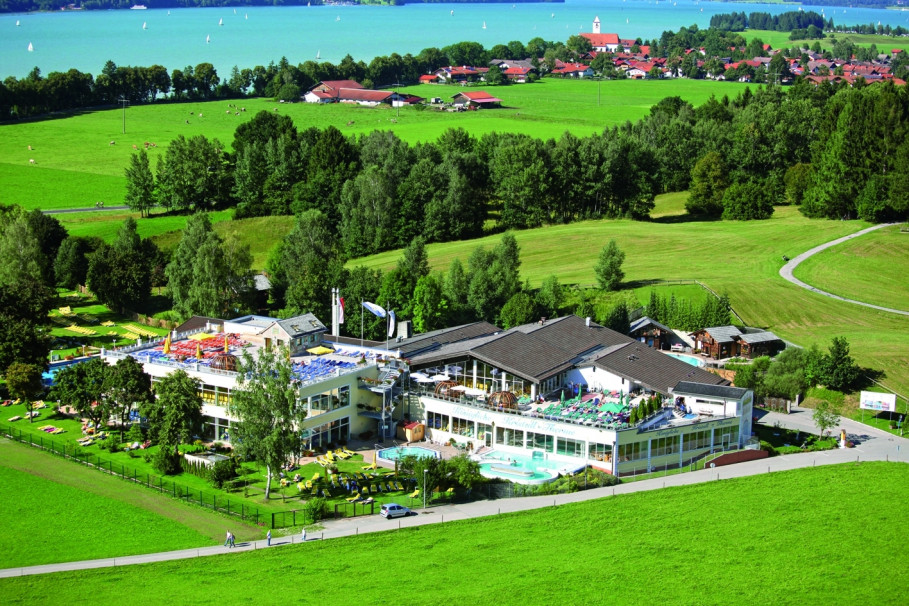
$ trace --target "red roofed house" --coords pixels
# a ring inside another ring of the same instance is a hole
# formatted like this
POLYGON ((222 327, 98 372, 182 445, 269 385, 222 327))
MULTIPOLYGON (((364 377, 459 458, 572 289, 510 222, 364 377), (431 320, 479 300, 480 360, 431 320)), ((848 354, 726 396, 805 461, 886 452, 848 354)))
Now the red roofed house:
POLYGON ((439 77, 435 74, 424 74, 419 77, 419 84, 431 84, 439 82, 439 77))
POLYGON ((600 21, 597 15, 593 22, 593 33, 582 33, 580 35, 588 39, 595 50, 601 52, 614 52, 620 44, 618 34, 612 33, 600 33, 600 21))
POLYGON ((503 75, 511 81, 517 83, 526 83, 528 79, 529 73, 537 71, 532 67, 510 67, 502 71, 503 75))
POLYGON ((460 92, 452 97, 454 106, 465 106, 470 109, 500 107, 501 100, 490 95, 483 91, 472 91, 468 92, 460 92))
POLYGON ((591 77, 595 74, 590 66, 577 63, 565 63, 553 69, 550 73, 568 77, 580 78, 591 77))
POLYGON ((337 102, 340 90, 345 89, 363 89, 362 85, 352 80, 341 80, 337 81, 321 81, 304 95, 304 101, 312 103, 326 103, 337 102))
POLYGON ((343 88, 339 90, 338 96, 338 100, 343 103, 353 103, 365 106, 373 107, 383 103, 391 103, 393 91, 384 91, 364 89, 362 88, 343 88))

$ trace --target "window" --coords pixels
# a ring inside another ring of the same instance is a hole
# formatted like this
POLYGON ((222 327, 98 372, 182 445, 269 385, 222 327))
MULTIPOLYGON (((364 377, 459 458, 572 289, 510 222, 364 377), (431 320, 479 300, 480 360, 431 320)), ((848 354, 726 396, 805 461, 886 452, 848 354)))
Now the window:
POLYGON ((689 451, 708 448, 710 447, 710 430, 703 430, 686 435, 684 439, 684 450, 689 451))
POLYGON ((575 457, 579 457, 583 456, 584 448, 584 443, 580 441, 563 438, 558 438, 557 449, 558 454, 575 457))
POLYGON ((315 416, 332 410, 336 410, 348 406, 350 402, 350 386, 343 386, 309 397, 309 416, 315 416))
POLYGON ((449 416, 441 413, 433 412, 427 412, 427 424, 430 429, 438 429, 444 431, 449 431, 449 416))
POLYGON ((487 434, 487 433, 491 433, 491 426, 486 424, 478 423, 477 426, 477 439, 485 439, 487 434))
POLYGON ((528 432, 527 437, 527 447, 538 450, 543 450, 547 452, 554 452, 554 443, 555 439, 554 436, 544 434, 532 433, 528 432))
POLYGON ((515 430, 507 428, 498 427, 496 430, 496 443, 502 445, 513 446, 523 448, 524 446, 524 432, 520 430, 515 430))
POLYGON ((474 423, 470 421, 456 417, 452 417, 452 433, 464 436, 473 437, 474 423))
POLYGON ((590 443, 589 445, 588 458, 591 459, 601 461, 611 461, 612 445, 608 444, 590 443))
POLYGON ((618 448, 618 456, 620 457, 620 461, 626 461, 637 460, 642 458, 646 458, 647 452, 646 443, 643 443, 644 449, 641 448, 642 444, 641 441, 629 444, 621 444, 618 448))
POLYGON ((651 457, 655 457, 678 453, 678 448, 679 440, 678 436, 671 436, 669 437, 659 438, 651 440, 651 457))
POLYGON ((339 444, 348 442, 349 436, 349 417, 344 417, 316 427, 311 429, 311 435, 310 439, 312 448, 326 445, 330 443, 339 444))

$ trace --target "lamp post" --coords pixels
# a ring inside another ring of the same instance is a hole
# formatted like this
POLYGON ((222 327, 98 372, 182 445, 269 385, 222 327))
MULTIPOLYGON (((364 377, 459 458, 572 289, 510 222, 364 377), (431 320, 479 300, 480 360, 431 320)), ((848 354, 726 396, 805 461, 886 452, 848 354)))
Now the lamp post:
POLYGON ((423 491, 423 509, 425 513, 426 505, 427 480, 428 469, 424 468, 423 473, 424 480, 423 491))

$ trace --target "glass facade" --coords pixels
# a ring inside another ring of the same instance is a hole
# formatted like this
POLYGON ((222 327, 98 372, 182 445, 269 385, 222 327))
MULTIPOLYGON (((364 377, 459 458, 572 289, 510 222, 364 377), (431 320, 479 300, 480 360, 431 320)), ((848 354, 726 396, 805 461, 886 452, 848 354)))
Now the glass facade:
POLYGON ((349 417, 345 417, 310 429, 311 433, 309 439, 310 448, 315 449, 326 446, 330 443, 339 444, 343 444, 348 441, 350 432, 349 421, 349 417))
POLYGON ((551 435, 527 432, 527 449, 541 450, 552 453, 554 450, 555 437, 551 435))
POLYGON ((701 449, 710 448, 711 442, 710 436, 712 432, 709 430, 702 431, 696 432, 686 435, 684 438, 684 450, 689 451, 701 449))
POLYGON ((450 419, 449 415, 433 412, 427 412, 427 426, 432 429, 437 429, 448 432, 449 428, 450 419))
POLYGON ((522 448, 524 447, 524 431, 507 428, 498 427, 496 430, 496 444, 511 446, 522 448))
POLYGON ((451 417, 452 425, 451 432, 458 435, 469 437, 473 437, 474 429, 474 422, 456 417, 451 417))
POLYGON ((350 386, 342 386, 308 398, 308 417, 312 417, 345 407, 350 404, 350 386))
POLYGON ((658 438, 651 440, 650 448, 651 448, 650 457, 657 457, 671 454, 679 452, 679 436, 669 436, 671 437, 658 438))
POLYGON ((589 443, 588 458, 599 461, 611 461, 612 449, 612 444, 589 443))
POLYGON ((574 457, 582 457, 584 453, 584 442, 565 438, 558 438, 557 443, 557 454, 559 454, 574 457))

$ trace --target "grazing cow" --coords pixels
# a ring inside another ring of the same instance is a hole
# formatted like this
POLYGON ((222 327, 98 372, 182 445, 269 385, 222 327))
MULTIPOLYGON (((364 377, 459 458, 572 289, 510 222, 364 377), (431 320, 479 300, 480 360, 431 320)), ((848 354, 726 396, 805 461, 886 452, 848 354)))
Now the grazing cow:
POLYGON ((199 118, 202 118, 203 116, 204 115, 200 112, 198 115, 199 118))
POLYGON ((347 123, 347 126, 352 126, 354 123, 354 121, 352 120, 347 123))
POLYGON ((135 151, 136 150, 138 149, 137 145, 133 144, 132 147, 135 151))
POLYGON ((30 151, 34 150, 33 149, 31 145, 28 145, 28 150, 30 151))
POLYGON ((115 145, 115 141, 113 140, 112 139, 109 143, 110 147, 111 146, 115 145))
POLYGON ((185 122, 187 125, 190 124, 189 120, 186 120, 185 122))
POLYGON ((29 162, 32 165, 36 164, 36 161, 34 159, 30 159, 29 162))

